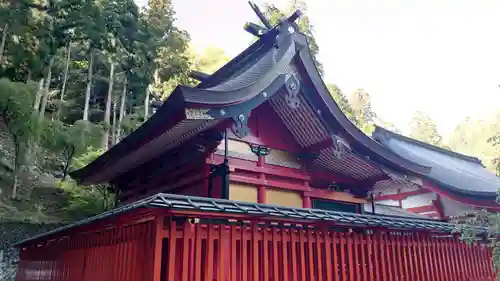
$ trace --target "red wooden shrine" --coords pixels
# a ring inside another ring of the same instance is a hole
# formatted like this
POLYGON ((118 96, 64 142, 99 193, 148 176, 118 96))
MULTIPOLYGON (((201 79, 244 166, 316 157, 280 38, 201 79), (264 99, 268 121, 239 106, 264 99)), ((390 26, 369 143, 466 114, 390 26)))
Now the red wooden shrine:
MULTIPOLYGON (((271 215, 257 215, 199 211, 200 206, 217 208, 212 203, 202 202, 195 198, 178 199, 165 196, 164 201, 178 201, 169 208, 160 208, 156 203, 154 208, 137 208, 93 223, 73 226, 27 243, 22 248, 17 281, 38 280, 155 280, 204 280, 329 280, 495 280, 490 264, 491 252, 484 244, 466 245, 454 237, 443 232, 429 229, 433 227, 441 227, 445 232, 451 230, 446 223, 430 224, 417 231, 404 230, 404 223, 431 223, 425 220, 386 218, 381 219, 397 221, 401 226, 391 229, 384 227, 350 227, 348 223, 332 223, 321 218, 307 219, 278 218, 271 215), (188 200, 198 206, 189 211, 182 207, 182 200, 188 200)), ((368 215, 356 215, 361 219, 368 221, 380 216, 368 215)), ((260 209, 265 211, 272 207, 261 205, 260 209)), ((285 214, 290 208, 277 209, 285 214)), ((224 206, 224 202, 218 201, 219 207, 224 206)), ((242 203, 241 208, 250 208, 242 203)), ((303 209, 297 213, 306 214, 303 209)))
MULTIPOLYGON (((249 23, 245 29, 260 38, 246 50, 212 75, 193 74, 201 83, 195 87, 178 86, 169 97, 143 125, 86 167, 70 175, 81 184, 110 183, 117 198, 117 208, 101 215, 19 242, 16 246, 21 249, 17 281, 45 280, 95 281, 139 280, 150 281, 207 281, 390 280, 493 280, 494 274, 490 265, 491 251, 481 240, 473 245, 463 244, 453 232, 454 225, 394 206, 378 204, 383 195, 375 191, 382 189, 398 189, 420 190, 415 178, 433 184, 438 191, 447 187, 439 171, 396 150, 363 134, 342 112, 329 93, 316 68, 304 35, 299 32, 295 20, 301 15, 298 11, 273 27, 263 18, 265 29, 249 23)), ((474 194, 473 201, 493 207, 490 193, 474 194)), ((485 229, 476 228, 480 238, 485 236, 485 229)), ((454 188, 450 193, 450 201, 457 196, 454 188)))

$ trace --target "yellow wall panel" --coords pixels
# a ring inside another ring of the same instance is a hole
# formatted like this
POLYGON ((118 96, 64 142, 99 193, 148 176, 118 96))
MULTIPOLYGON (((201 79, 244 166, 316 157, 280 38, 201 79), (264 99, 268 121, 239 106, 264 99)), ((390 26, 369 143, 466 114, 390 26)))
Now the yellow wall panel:
MULTIPOLYGON (((228 150, 232 152, 236 152, 244 154, 248 154, 253 155, 253 153, 249 144, 248 143, 236 140, 229 139, 228 142, 228 150)), ((223 140, 219 145, 217 149, 223 150, 225 149, 225 145, 223 140)))
POLYGON ((281 189, 277 189, 267 188, 266 191, 266 203, 280 206, 293 207, 302 208, 303 204, 302 196, 299 192, 281 189))
POLYGON ((258 201, 258 190, 256 186, 250 185, 248 184, 230 182, 229 199, 231 200, 235 200, 249 202, 257 203, 258 201))

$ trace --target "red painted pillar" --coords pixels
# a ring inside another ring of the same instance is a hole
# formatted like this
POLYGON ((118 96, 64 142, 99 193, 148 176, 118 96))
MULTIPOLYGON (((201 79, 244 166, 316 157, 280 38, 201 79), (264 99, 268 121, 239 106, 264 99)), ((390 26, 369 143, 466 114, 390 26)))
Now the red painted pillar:
MULTIPOLYGON (((162 256, 163 222, 164 216, 158 214, 153 223, 152 229, 154 232, 152 235, 154 241, 152 241, 154 246, 153 251, 153 281, 160 281, 161 266, 164 261, 162 261, 162 256)), ((172 226, 169 227, 172 229, 172 226)), ((151 257, 146 257, 149 258, 151 257)))
POLYGON ((309 196, 305 196, 304 194, 303 199, 303 207, 306 208, 312 208, 311 197, 309 196))
MULTIPOLYGON (((266 189, 265 185, 262 185, 258 187, 258 203, 266 203, 266 189)), ((258 156, 258 160, 257 165, 259 167, 263 167, 265 162, 265 160, 264 156, 258 156)), ((265 183, 266 177, 267 176, 263 173, 260 173, 259 175, 259 179, 263 180, 265 183)))
POLYGON ((259 186, 258 189, 258 203, 266 203, 266 187, 264 186, 259 186))

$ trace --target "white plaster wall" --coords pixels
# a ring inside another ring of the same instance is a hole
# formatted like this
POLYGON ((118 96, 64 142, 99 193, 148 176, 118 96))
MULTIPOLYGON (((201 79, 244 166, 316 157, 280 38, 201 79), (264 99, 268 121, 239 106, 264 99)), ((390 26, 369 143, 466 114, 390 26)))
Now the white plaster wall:
POLYGON ((406 209, 411 208, 423 206, 430 205, 431 201, 436 199, 437 197, 435 193, 426 193, 428 194, 423 194, 419 195, 411 196, 403 200, 402 201, 402 208, 406 209))
POLYGON ((376 203, 382 205, 395 206, 399 206, 399 202, 395 200, 384 200, 380 201, 376 201, 376 203))
POLYGON ((461 215, 467 212, 469 212, 473 211, 473 208, 471 207, 455 201, 443 196, 440 197, 443 208, 444 215, 448 217, 453 216, 461 215))

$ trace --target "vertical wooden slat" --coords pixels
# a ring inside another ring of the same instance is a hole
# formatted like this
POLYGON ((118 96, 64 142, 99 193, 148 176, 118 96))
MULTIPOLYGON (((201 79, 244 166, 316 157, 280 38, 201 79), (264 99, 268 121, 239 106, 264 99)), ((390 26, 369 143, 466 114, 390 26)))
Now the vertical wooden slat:
POLYGON ((452 250, 453 257, 455 261, 457 270, 457 275, 460 281, 461 280, 465 280, 464 270, 464 266, 462 263, 462 257, 461 257, 459 241, 458 239, 454 238, 452 241, 452 246, 453 252, 452 250))
POLYGON ((219 229, 220 233, 219 238, 219 271, 218 280, 226 280, 227 261, 227 257, 226 252, 227 252, 226 243, 230 241, 227 240, 226 229, 227 228, 223 225, 219 225, 219 229))
POLYGON ((279 268, 278 263, 279 265, 278 248, 278 230, 275 228, 273 228, 272 231, 272 239, 273 261, 272 259, 273 267, 273 281, 276 280, 280 280, 279 277, 279 268))
POLYGON ((404 236, 404 239, 407 251, 409 262, 409 280, 417 280, 417 269, 418 265, 417 258, 417 254, 415 246, 413 242, 413 233, 406 233, 408 234, 404 236))
MULTIPOLYGON (((195 280, 193 281, 202 281, 201 273, 202 261, 202 225, 198 223, 199 224, 196 224, 195 232, 196 237, 195 248, 196 246, 195 253, 195 263, 194 276, 195 280)), ((235 280, 237 279, 232 279, 235 280)), ((163 281, 165 280, 160 280, 163 281)))
MULTIPOLYGON (((331 281, 333 280, 332 275, 332 268, 333 266, 331 253, 332 255, 332 247, 333 243, 332 238, 328 231, 326 229, 323 234, 324 239, 325 255, 325 273, 326 281, 331 281)), ((296 281, 296 279, 291 280, 296 281)))
POLYGON ((392 255, 394 271, 394 279, 396 280, 400 279, 401 280, 406 280, 406 277, 403 270, 403 258, 401 254, 400 253, 400 244, 398 238, 399 236, 400 235, 396 234, 391 236, 392 251, 392 255))
POLYGON ((468 279, 472 279, 474 275, 473 270, 471 256, 469 250, 470 252, 470 246, 464 243, 463 242, 462 248, 463 246, 463 253, 465 260, 467 276, 468 279))
POLYGON ((453 264, 449 253, 450 249, 450 239, 446 238, 441 241, 441 246, 443 250, 443 257, 446 267, 445 266, 446 271, 445 273, 449 281, 449 279, 456 280, 455 274, 456 272, 453 268, 453 264))
POLYGON ((353 260, 354 264, 354 268, 356 276, 356 280, 360 281, 361 279, 361 271, 360 264, 359 259, 360 261, 359 252, 359 240, 357 232, 352 234, 353 246, 354 258, 353 260))
POLYGON ((323 233, 319 231, 315 231, 316 240, 317 256, 317 267, 318 273, 317 280, 324 280, 323 277, 323 262, 324 260, 323 251, 322 243, 322 239, 321 235, 323 233))
POLYGON ((443 261, 444 267, 444 275, 446 276, 447 280, 452 279, 452 275, 453 273, 451 270, 451 265, 449 262, 448 256, 447 253, 447 239, 445 238, 437 242, 440 244, 441 250, 441 257, 443 261))
POLYGON ((361 248, 360 246, 361 252, 360 250, 361 258, 361 267, 363 271, 363 279, 364 281, 368 280, 368 272, 370 269, 367 261, 367 257, 369 260, 369 252, 368 239, 367 241, 368 235, 364 233, 359 236, 361 237, 360 244, 361 248))
POLYGON ((477 278, 477 273, 475 263, 475 258, 473 254, 473 247, 472 245, 468 245, 467 248, 467 254, 466 252, 469 261, 470 267, 470 278, 473 279, 477 278))
POLYGON ((406 257, 408 262, 407 267, 407 279, 410 280, 415 280, 414 265, 414 261, 416 257, 416 253, 413 250, 413 246, 411 242, 410 237, 407 235, 403 235, 402 238, 403 252, 406 257))
POLYGON ((490 274, 488 274, 488 269, 486 266, 484 252, 485 248, 484 245, 480 245, 480 247, 478 247, 478 259, 480 264, 481 270, 481 276, 483 276, 483 278, 486 278, 490 276, 490 274))
MULTIPOLYGON (((133 235, 133 231, 135 227, 134 225, 127 227, 126 234, 127 238, 125 243, 126 247, 124 253, 125 257, 123 258, 125 259, 124 268, 125 273, 124 274, 124 281, 130 281, 132 273, 130 270, 131 270, 131 264, 135 261, 131 260, 134 258, 131 253, 132 249, 133 235)), ((98 281, 100 280, 95 280, 98 281)))
POLYGON ((400 235, 396 236, 397 241, 398 255, 398 256, 402 257, 401 269, 401 273, 405 276, 401 279, 403 280, 410 280, 409 277, 409 260, 408 253, 406 247, 406 243, 404 243, 404 233, 400 233, 400 235))
POLYGON ((314 257, 313 250, 313 240, 312 231, 311 229, 307 229, 308 249, 308 258, 307 256, 308 262, 309 280, 315 280, 314 267, 314 262, 313 255, 314 257))
POLYGON ((430 265, 429 252, 428 243, 425 235, 420 235, 419 238, 419 242, 421 243, 422 253, 423 263, 422 263, 424 268, 423 271, 424 272, 426 277, 425 279, 428 280, 434 280, 433 278, 432 270, 430 265))
POLYGON ((435 270, 437 276, 437 280, 444 281, 445 281, 444 271, 443 266, 442 259, 440 255, 441 253, 440 245, 437 242, 435 238, 430 238, 433 246, 432 249, 433 249, 434 263, 436 265, 435 270))
POLYGON ((181 280, 184 281, 188 281, 189 273, 191 270, 190 266, 189 245, 191 237, 191 226, 188 220, 186 220, 184 224, 183 234, 182 241, 182 261, 181 265, 182 275, 181 280))
POLYGON ((300 273, 301 277, 300 280, 306 280, 306 270, 305 251, 305 242, 306 244, 304 232, 303 228, 298 230, 299 234, 299 239, 300 263, 300 273))
POLYGON ((354 261, 353 244, 352 233, 348 233, 346 236, 347 242, 347 252, 348 266, 349 280, 355 280, 355 272, 354 261))
POLYGON ((248 280, 248 276, 247 251, 246 229, 245 225, 242 222, 241 231, 241 267, 242 281, 246 281, 248 280))
POLYGON ((382 261, 383 271, 386 271, 386 273, 384 272, 382 276, 382 278, 387 278, 387 280, 392 281, 394 276, 393 273, 394 268, 393 265, 394 262, 391 259, 391 244, 390 235, 387 233, 383 233, 386 234, 382 236, 384 245, 384 252, 381 257, 382 261))
MULTIPOLYGON (((231 225, 231 247, 230 251, 231 253, 230 270, 231 280, 237 280, 237 229, 235 224, 231 225)), ((200 280, 195 277, 195 281, 200 280)))
MULTIPOLYGON (((175 271, 176 251, 177 229, 176 222, 173 220, 170 221, 169 237, 168 260, 168 280, 174 280, 175 276, 175 271)), ((210 280, 212 279, 207 279, 210 280)))
POLYGON ((452 252, 452 242, 450 239, 446 239, 445 244, 445 254, 448 261, 449 267, 450 278, 457 280, 458 278, 458 270, 455 266, 454 258, 452 252))
POLYGON ((252 254, 252 264, 253 272, 252 276, 254 281, 258 281, 259 277, 259 257, 258 236, 258 227, 256 223, 253 223, 252 226, 252 254))
POLYGON ((342 273, 342 281, 347 280, 347 262, 345 253, 346 245, 346 241, 344 233, 340 233, 340 259, 341 261, 339 267, 340 265, 340 270, 342 273))
MULTIPOLYGON (((291 252, 291 281, 297 281, 298 274, 297 271, 297 251, 296 247, 297 237, 297 233, 294 229, 290 229, 289 232, 290 236, 291 252)), ((265 274, 264 276, 264 280, 268 280, 265 274)), ((330 281, 332 280, 327 280, 330 281)))
POLYGON ((282 266, 283 264, 282 280, 286 280, 288 281, 288 277, 289 273, 288 266, 289 265, 288 260, 288 251, 287 242, 288 238, 286 233, 286 229, 281 229, 281 233, 282 251, 282 266))
POLYGON ((375 245, 376 241, 373 232, 372 233, 367 235, 368 251, 368 265, 370 272, 370 276, 369 280, 372 281, 380 281, 378 277, 379 276, 376 272, 378 264, 378 256, 379 254, 378 249, 378 245, 375 245))
POLYGON ((438 263, 436 255, 435 256, 436 251, 434 242, 429 236, 425 236, 426 240, 428 253, 428 258, 427 262, 428 262, 432 277, 432 280, 436 280, 436 281, 440 280, 439 274, 438 271, 438 263))
POLYGON ((474 243, 471 248, 471 253, 473 260, 473 265, 475 268, 475 278, 480 279, 482 273, 480 267, 479 257, 477 253, 478 245, 477 243, 474 243))
MULTIPOLYGON (((205 263, 206 267, 205 275, 206 277, 205 281, 211 281, 213 280, 213 276, 214 270, 213 271, 214 255, 214 241, 216 237, 216 233, 215 226, 208 224, 207 226, 208 230, 207 245, 207 250, 206 259, 205 263)), ((173 278, 167 281, 174 280, 173 278)))
MULTIPOLYGON (((137 252, 138 246, 140 247, 139 243, 140 243, 144 234, 143 233, 144 228, 144 224, 134 228, 134 241, 131 248, 131 254, 133 258, 133 260, 131 266, 131 273, 132 271, 131 279, 132 281, 136 281, 139 279, 138 276, 137 271, 139 271, 136 266, 138 256, 137 252)), ((155 233, 154 235, 155 245, 155 249, 154 254, 156 257, 156 247, 157 235, 161 237, 157 240, 162 240, 162 239, 161 235, 155 233)), ((160 253, 160 271, 159 271, 161 274, 161 250, 160 253)), ((156 271, 155 275, 153 280, 159 280, 159 278, 156 278, 156 271)), ((105 281, 108 279, 106 278, 102 278, 104 279, 99 281, 105 281)), ((155 267, 154 263, 152 267, 155 267)), ((154 271, 157 269, 152 270, 154 271)), ((152 262, 155 263, 155 261, 152 262)))

